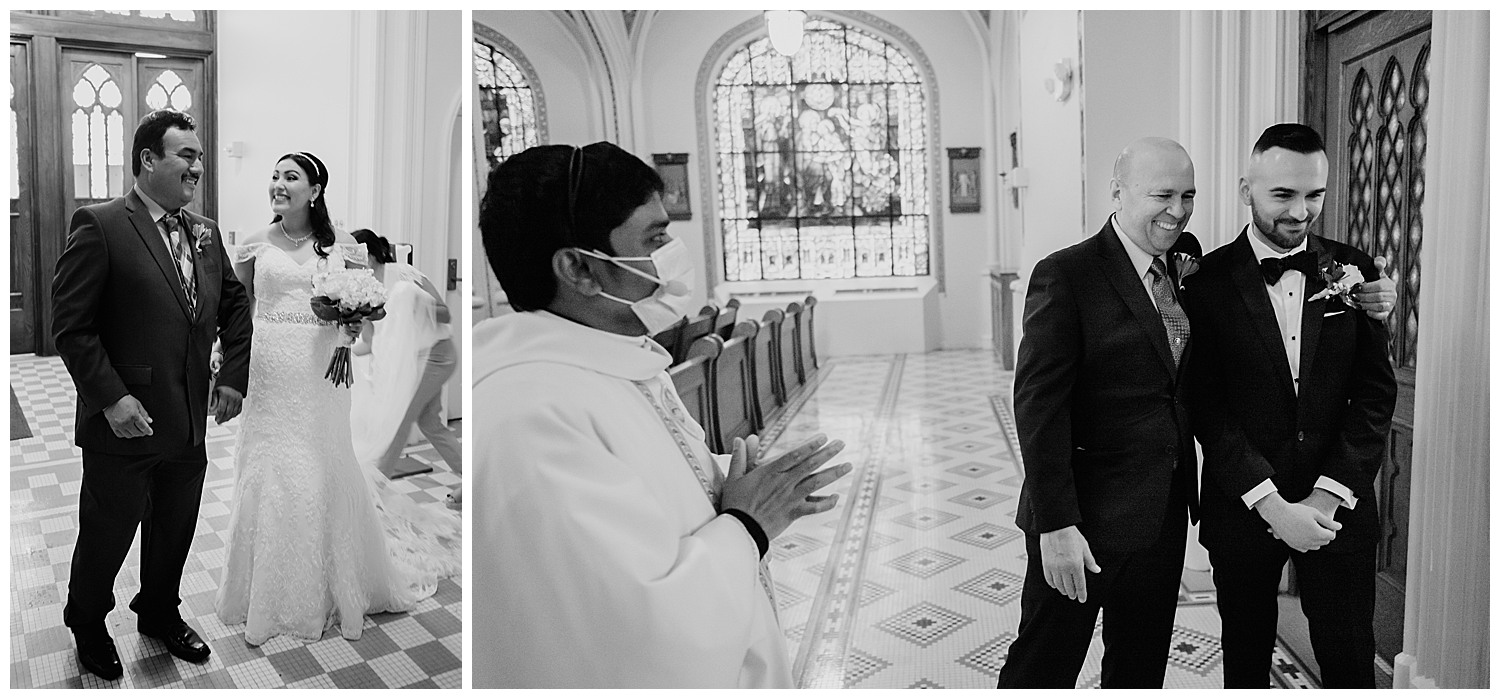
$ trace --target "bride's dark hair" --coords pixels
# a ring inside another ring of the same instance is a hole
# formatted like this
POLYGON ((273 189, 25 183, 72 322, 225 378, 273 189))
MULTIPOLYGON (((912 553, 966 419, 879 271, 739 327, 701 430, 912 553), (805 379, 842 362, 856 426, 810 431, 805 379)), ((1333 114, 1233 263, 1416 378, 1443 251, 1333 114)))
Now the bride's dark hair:
POLYGON ((395 262, 394 246, 385 238, 368 229, 357 229, 352 235, 356 241, 365 244, 370 257, 383 264, 389 264, 395 262))
MULTIPOLYGON (((294 152, 282 156, 276 163, 290 159, 298 165, 311 180, 313 184, 321 186, 320 195, 311 202, 309 216, 314 242, 314 248, 317 255, 326 258, 328 249, 334 244, 336 237, 335 232, 326 202, 328 187, 328 170, 321 160, 309 152, 294 152)), ((273 216, 272 223, 280 222, 281 218, 280 214, 273 216)))

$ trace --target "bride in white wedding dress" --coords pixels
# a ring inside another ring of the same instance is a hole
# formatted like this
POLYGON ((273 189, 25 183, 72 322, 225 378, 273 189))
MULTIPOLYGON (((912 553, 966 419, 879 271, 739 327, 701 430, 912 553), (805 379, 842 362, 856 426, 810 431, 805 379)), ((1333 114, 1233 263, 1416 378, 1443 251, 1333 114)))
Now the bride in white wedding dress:
POLYGON ((320 270, 365 265, 365 248, 345 233, 333 230, 323 196, 329 178, 324 164, 309 153, 292 153, 278 161, 270 186, 274 223, 245 237, 231 253, 236 273, 255 300, 249 388, 237 438, 234 489, 226 560, 215 606, 225 624, 245 623, 245 641, 256 646, 279 634, 315 641, 336 623, 347 640, 360 638, 364 614, 406 611, 435 592, 438 580, 460 572, 460 516, 436 503, 423 507, 391 489, 381 474, 360 468, 351 441, 349 388, 331 383, 323 374, 343 329, 315 318, 309 307, 312 275, 320 270))

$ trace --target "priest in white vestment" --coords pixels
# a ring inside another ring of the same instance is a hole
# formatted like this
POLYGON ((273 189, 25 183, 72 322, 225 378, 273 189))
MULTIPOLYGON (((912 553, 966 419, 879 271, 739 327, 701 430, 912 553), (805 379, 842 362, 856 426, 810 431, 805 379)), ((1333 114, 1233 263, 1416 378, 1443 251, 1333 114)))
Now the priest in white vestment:
POLYGON ((684 315, 694 273, 680 241, 670 239, 654 169, 609 143, 585 147, 543 146, 519 154, 492 173, 480 218, 488 257, 517 312, 478 324, 474 334, 473 651, 475 687, 792 687, 791 664, 763 559, 770 541, 797 517, 830 509, 837 497, 810 494, 850 471, 847 464, 814 473, 843 446, 815 440, 770 464, 743 468, 758 442, 738 443, 736 457, 711 455, 701 427, 687 414, 666 372, 671 356, 648 336, 684 315))

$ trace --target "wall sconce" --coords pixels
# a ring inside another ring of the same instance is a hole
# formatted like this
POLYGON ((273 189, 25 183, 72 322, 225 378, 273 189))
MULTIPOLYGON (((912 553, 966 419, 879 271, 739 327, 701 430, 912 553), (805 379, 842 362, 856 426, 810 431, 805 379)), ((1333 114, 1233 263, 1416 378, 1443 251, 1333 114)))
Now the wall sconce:
POLYGON ((1057 102, 1066 102, 1071 94, 1074 75, 1071 60, 1066 58, 1058 61, 1053 65, 1053 76, 1044 79, 1044 88, 1057 102))
POLYGON ((778 53, 787 57, 793 56, 802 47, 806 12, 798 10, 766 10, 764 14, 765 23, 773 46, 778 53))

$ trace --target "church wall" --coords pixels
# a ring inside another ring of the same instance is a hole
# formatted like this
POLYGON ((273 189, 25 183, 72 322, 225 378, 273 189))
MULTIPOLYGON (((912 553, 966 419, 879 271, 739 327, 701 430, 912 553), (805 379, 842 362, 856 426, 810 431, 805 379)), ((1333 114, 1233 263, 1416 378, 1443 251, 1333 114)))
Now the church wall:
POLYGON ((208 155, 219 176, 219 220, 224 231, 244 233, 265 225, 270 219, 268 184, 277 157, 289 151, 310 150, 328 165, 332 176, 328 201, 333 219, 350 222, 351 143, 347 132, 353 119, 350 83, 351 59, 354 55, 351 12, 335 11, 299 12, 294 23, 283 13, 225 11, 218 15, 218 139, 221 151, 208 155), (223 148, 237 142, 244 144, 242 157, 228 157, 223 148))
POLYGON ((1019 86, 1021 164, 1030 178, 1021 196, 1022 216, 1020 275, 1023 283, 1017 293, 1017 310, 1023 307, 1026 280, 1035 264, 1053 251, 1080 241, 1088 227, 1084 215, 1084 181, 1081 100, 1076 86, 1064 102, 1058 102, 1044 87, 1044 79, 1055 76, 1054 66, 1066 60, 1077 74, 1080 58, 1080 19, 1077 11, 1028 11, 1021 13, 1019 60, 1004 77, 1019 86))
MULTIPOLYGON (((1157 136, 1178 140, 1178 36, 1180 11, 1084 11, 1083 18, 1083 64, 1081 94, 1084 113, 1085 215, 1087 233, 1093 234, 1114 210, 1109 188, 1114 160, 1125 145, 1142 136, 1157 136)), ((1230 193, 1200 192, 1202 196, 1226 196, 1230 193)))

